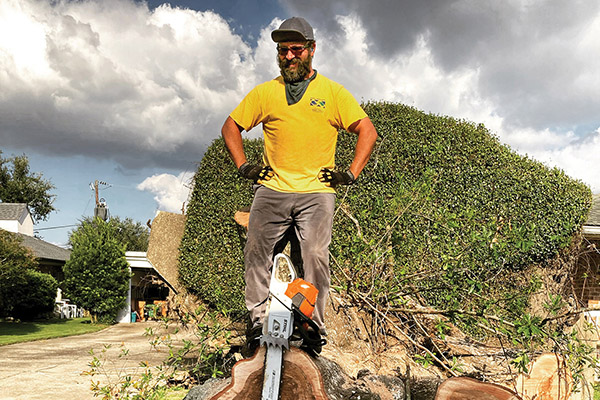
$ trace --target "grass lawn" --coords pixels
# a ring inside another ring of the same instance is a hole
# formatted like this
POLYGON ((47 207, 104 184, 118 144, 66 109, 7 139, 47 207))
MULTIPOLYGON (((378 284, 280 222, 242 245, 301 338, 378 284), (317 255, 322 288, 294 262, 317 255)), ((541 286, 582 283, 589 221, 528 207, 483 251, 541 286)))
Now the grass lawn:
POLYGON ((61 319, 43 320, 28 322, 16 322, 0 321, 0 346, 10 344, 45 339, 70 336, 99 331, 109 326, 105 324, 91 324, 89 318, 76 318, 74 319, 61 319))

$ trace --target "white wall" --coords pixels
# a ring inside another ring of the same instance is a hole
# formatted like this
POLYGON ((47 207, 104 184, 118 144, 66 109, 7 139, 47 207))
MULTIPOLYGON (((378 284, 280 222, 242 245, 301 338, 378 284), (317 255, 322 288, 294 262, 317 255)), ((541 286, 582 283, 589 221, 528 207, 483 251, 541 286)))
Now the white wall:
POLYGON ((0 228, 10 232, 17 233, 19 232, 19 222, 15 220, 0 220, 0 228))
POLYGON ((15 233, 21 233, 30 236, 34 236, 34 226, 33 221, 29 213, 25 211, 19 220, 0 220, 0 228, 15 233))
MULTIPOLYGON (((118 323, 131 323, 131 278, 129 281, 129 288, 126 300, 126 303, 124 307, 119 312, 116 319, 118 323)), ((131 268, 129 268, 129 271, 131 275, 131 268)))
POLYGON ((18 230, 19 228, 18 232, 29 236, 33 236, 34 234, 34 226, 33 221, 29 213, 26 213, 26 215, 23 219, 19 225, 18 230))

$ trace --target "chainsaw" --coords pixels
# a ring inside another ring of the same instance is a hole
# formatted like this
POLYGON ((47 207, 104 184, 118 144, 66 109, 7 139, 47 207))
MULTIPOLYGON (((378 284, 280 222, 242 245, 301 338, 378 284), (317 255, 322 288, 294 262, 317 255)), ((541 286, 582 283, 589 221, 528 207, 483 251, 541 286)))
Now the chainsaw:
POLYGON ((309 325, 315 333, 319 329, 311 318, 318 293, 317 289, 310 283, 296 277, 296 272, 289 258, 284 254, 277 254, 274 259, 269 290, 269 301, 267 307, 267 313, 260 342, 261 346, 266 346, 264 377, 262 395, 262 400, 278 400, 282 374, 283 358, 284 350, 289 350, 290 344, 309 344, 321 346, 325 344, 326 340, 319 338, 312 338, 307 334, 309 325))

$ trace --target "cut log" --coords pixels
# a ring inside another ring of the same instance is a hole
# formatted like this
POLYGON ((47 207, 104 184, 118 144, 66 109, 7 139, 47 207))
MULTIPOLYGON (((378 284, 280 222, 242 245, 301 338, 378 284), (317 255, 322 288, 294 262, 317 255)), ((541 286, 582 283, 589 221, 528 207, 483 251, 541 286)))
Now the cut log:
POLYGON ((237 211, 234 215, 234 219, 238 224, 247 229, 248 227, 249 219, 249 215, 250 213, 246 211, 237 211))
MULTIPOLYGON (((323 380, 319 370, 316 366, 311 357, 301 350, 291 346, 289 351, 284 351, 284 356, 280 394, 280 400, 328 400, 323 384, 323 380)), ((254 356, 236 363, 232 370, 232 382, 209 400, 260 400, 262 392, 265 351, 265 346, 258 349, 254 356)))
POLYGON ((526 398, 534 398, 537 400, 565 400, 570 398, 572 387, 572 379, 563 359, 555 354, 546 353, 540 356, 531 366, 529 375, 521 374, 517 379, 516 388, 521 395, 526 398))
POLYGON ((435 400, 516 400, 521 398, 513 392, 502 386, 490 383, 485 383, 472 378, 462 377, 454 377, 446 380, 440 385, 436 394, 435 400))

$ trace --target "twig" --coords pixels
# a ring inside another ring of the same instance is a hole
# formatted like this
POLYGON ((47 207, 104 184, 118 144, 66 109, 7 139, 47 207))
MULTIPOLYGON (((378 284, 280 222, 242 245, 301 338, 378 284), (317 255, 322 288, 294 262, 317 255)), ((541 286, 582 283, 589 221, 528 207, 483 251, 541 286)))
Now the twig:
POLYGON ((543 319, 541 323, 542 325, 546 323, 551 321, 582 314, 583 313, 590 311, 600 311, 600 308, 588 307, 587 308, 583 308, 579 310, 571 311, 566 312, 560 315, 552 317, 547 317, 543 319))
POLYGON ((435 340, 428 333, 414 315, 411 315, 412 319, 419 328, 423 333, 423 334, 431 339, 431 342, 437 351, 441 356, 445 362, 445 363, 450 364, 450 361, 444 356, 442 351, 440 349, 435 342, 435 340))
POLYGON ((409 314, 420 314, 439 315, 443 315, 447 316, 451 315, 460 314, 477 317, 479 317, 500 322, 512 327, 515 325, 511 323, 500 317, 493 315, 485 315, 481 313, 478 313, 465 310, 446 310, 424 309, 393 308, 390 308, 390 311, 399 312, 409 314))
POLYGON ((359 295, 366 304, 374 311, 383 318, 389 322, 391 326, 392 326, 415 346, 425 352, 449 373, 455 377, 459 375, 456 372, 450 368, 441 360, 427 348, 419 344, 413 339, 408 335, 402 331, 402 329, 397 326, 394 321, 381 311, 376 307, 372 305, 368 299, 363 297, 359 295))
POLYGON ((357 236, 367 245, 369 245, 369 243, 364 237, 362 233, 362 230, 358 221, 350 212, 345 204, 341 203, 339 207, 346 216, 353 222, 356 227, 357 232, 357 236))

